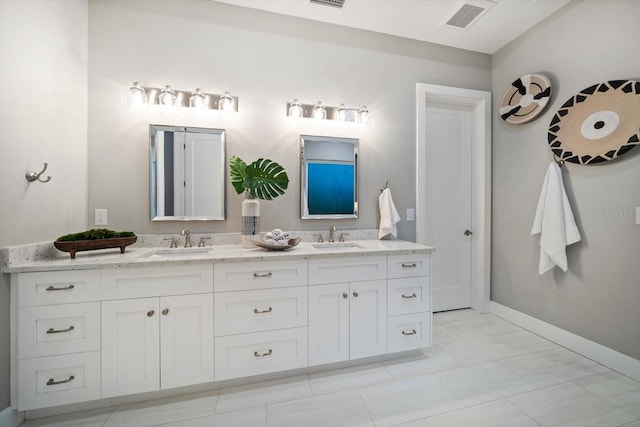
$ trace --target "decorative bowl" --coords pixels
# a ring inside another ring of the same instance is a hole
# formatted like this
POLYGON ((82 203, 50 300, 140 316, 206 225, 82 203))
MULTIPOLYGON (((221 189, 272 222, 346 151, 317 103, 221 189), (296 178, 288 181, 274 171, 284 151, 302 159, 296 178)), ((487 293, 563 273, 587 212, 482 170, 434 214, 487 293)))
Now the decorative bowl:
POLYGON ((284 245, 270 244, 263 242, 265 241, 260 241, 252 239, 248 239, 250 242, 259 247, 270 250, 284 250, 292 248, 296 246, 300 243, 302 239, 298 237, 299 238, 295 238, 289 239, 288 245, 284 245))

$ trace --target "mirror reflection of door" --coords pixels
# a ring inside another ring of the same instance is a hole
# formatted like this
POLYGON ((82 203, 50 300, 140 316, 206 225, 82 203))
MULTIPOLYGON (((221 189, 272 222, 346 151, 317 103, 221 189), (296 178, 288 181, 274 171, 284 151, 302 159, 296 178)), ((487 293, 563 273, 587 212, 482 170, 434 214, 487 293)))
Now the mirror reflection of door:
POLYGON ((224 203, 225 163, 224 130, 158 126, 152 125, 151 130, 151 220, 224 219, 224 203))

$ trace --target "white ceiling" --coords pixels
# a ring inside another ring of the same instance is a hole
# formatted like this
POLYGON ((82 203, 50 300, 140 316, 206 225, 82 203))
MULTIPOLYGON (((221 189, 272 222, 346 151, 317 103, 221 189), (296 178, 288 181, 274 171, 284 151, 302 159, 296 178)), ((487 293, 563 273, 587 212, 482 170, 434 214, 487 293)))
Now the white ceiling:
MULTIPOLYGON (((455 7, 464 1, 458 0, 346 0, 343 9, 323 5, 313 4, 308 0, 214 0, 220 2, 349 27, 373 31, 485 53, 492 54, 565 5, 571 0, 491 0, 496 4, 466 30, 445 27, 441 24, 448 18, 455 7)), ((475 0, 466 0, 473 5, 475 0)))

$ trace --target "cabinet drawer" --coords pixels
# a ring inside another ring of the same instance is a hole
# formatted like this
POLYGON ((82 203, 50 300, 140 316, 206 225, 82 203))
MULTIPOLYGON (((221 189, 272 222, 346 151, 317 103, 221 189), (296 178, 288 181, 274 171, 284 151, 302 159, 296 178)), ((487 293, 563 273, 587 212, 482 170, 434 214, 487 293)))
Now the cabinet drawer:
POLYGON ((19 403, 17 409, 21 411, 32 409, 100 399, 100 352, 88 352, 75 354, 19 360, 19 403))
POLYGON ((386 258, 383 254, 382 256, 351 256, 343 258, 317 258, 309 260, 309 285, 359 281, 386 279, 386 258))
POLYGON ((307 265, 306 260, 288 260, 286 261, 264 261, 240 263, 228 263, 218 264, 214 266, 214 276, 215 292, 236 291, 243 290, 277 288, 282 287, 307 286, 307 265))
POLYGON ((398 278, 424 276, 430 275, 430 254, 402 254, 398 255, 388 255, 387 262, 388 278, 398 278))
POLYGON ((221 293, 215 293, 215 336, 220 336, 303 326, 307 325, 307 287, 302 287, 285 288, 221 293))
POLYGON ((18 285, 19 301, 20 307, 42 305, 97 301, 100 297, 100 270, 73 270, 71 271, 37 272, 29 273, 20 273, 15 275, 18 285))
POLYGON ((412 278, 392 279, 388 279, 388 314, 391 315, 405 314, 431 311, 431 306, 430 277, 410 277, 412 278))
POLYGON ((26 307, 19 309, 19 344, 18 355, 20 359, 27 358, 93 351, 100 350, 100 303, 96 302, 33 307, 26 307))
POLYGON ((193 294, 213 292, 213 266, 209 264, 193 265, 188 264, 180 266, 146 267, 136 268, 106 269, 102 271, 102 300, 133 298, 156 296, 193 294))
POLYGON ((388 349, 389 353, 424 348, 430 346, 431 342, 431 313, 420 313, 416 314, 412 314, 388 317, 388 349))
POLYGON ((215 375, 216 381, 305 367, 307 366, 307 327, 289 329, 215 338, 215 375))

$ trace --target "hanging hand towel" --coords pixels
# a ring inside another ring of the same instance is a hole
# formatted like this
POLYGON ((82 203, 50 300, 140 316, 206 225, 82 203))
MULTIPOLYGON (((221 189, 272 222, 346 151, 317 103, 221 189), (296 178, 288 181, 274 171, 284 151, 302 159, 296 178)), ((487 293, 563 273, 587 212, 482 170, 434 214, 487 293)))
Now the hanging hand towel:
POLYGON ((396 225, 401 219, 394 204, 391 194, 390 189, 386 187, 379 197, 380 220, 379 229, 379 239, 389 235, 397 238, 397 227, 396 225))
POLYGON ((575 221, 563 183, 562 173, 557 163, 552 162, 548 169, 539 198, 536 214, 530 235, 540 234, 540 251, 539 272, 540 276, 557 265, 566 272, 568 267, 565 247, 581 240, 581 236, 575 221))

